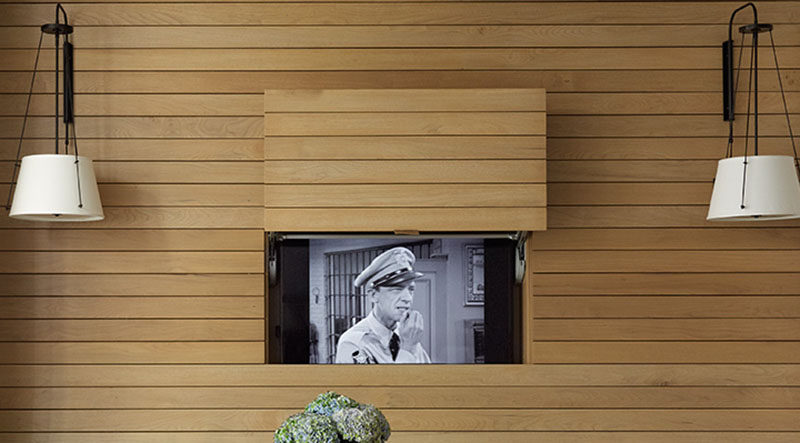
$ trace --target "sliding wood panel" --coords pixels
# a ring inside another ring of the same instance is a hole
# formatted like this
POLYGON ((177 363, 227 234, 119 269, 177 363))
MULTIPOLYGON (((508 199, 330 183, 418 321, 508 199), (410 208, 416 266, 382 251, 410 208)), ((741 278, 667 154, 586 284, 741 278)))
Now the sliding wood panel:
POLYGON ((542 230, 546 228, 546 149, 545 94, 543 89, 330 89, 326 90, 266 90, 264 103, 265 117, 265 227, 267 231, 456 231, 542 230))

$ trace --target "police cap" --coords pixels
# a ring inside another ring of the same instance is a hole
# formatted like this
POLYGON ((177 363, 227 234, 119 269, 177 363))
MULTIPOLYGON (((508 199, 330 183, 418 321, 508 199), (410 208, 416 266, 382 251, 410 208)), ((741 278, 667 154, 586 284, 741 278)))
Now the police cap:
POLYGON ((384 252, 376 257, 367 268, 366 268, 358 275, 354 281, 356 287, 362 286, 366 289, 369 289, 380 286, 401 286, 410 282, 423 276, 423 274, 414 271, 412 267, 415 261, 415 256, 410 250, 404 247, 395 247, 384 252))

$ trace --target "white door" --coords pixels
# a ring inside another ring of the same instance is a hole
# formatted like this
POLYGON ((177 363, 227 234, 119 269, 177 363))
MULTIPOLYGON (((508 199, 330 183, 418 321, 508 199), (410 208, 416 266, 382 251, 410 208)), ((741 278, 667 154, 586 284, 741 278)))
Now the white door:
POLYGON ((416 281, 415 294, 412 309, 419 311, 422 315, 424 320, 424 334, 421 343, 430 356, 433 363, 447 363, 446 341, 446 262, 441 259, 420 259, 415 262, 414 270, 424 275, 416 281))

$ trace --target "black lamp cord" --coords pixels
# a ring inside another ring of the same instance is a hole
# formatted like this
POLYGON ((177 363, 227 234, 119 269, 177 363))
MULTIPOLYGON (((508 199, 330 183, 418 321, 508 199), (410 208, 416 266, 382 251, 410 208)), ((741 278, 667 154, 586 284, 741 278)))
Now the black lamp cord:
POLYGON ((782 101, 791 143, 795 161, 795 165, 799 175, 800 173, 800 160, 799 160, 795 141, 791 124, 785 92, 783 87, 781 74, 777 56, 775 44, 772 31, 769 32, 770 37, 775 66, 777 74, 779 87, 781 93, 782 101))
POLYGON ((14 186, 16 182, 15 180, 18 169, 20 165, 20 158, 22 145, 28 117, 29 111, 36 75, 44 32, 41 32, 38 44, 36 56, 29 91, 20 135, 12 175, 12 182, 9 188, 7 202, 5 206, 6 210, 10 210, 14 186))
POLYGON ((746 120, 745 143, 743 166, 743 171, 742 186, 740 208, 744 210, 745 206, 746 174, 748 163, 749 134, 750 124, 751 96, 756 96, 755 129, 755 134, 756 156, 757 154, 757 148, 758 130, 757 123, 758 119, 757 108, 757 66, 755 70, 756 74, 756 89, 755 94, 752 94, 753 88, 754 57, 757 65, 757 51, 755 45, 757 41, 756 34, 754 34, 753 46, 751 46, 751 52, 748 81, 748 95, 746 113, 746 120))

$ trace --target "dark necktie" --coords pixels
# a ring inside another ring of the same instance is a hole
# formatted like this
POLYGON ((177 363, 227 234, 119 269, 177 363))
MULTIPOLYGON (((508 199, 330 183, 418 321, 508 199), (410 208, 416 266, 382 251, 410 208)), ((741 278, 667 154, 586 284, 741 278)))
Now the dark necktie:
POLYGON ((400 347, 400 341, 399 337, 396 333, 392 333, 392 336, 389 343, 389 349, 391 353, 393 361, 396 360, 400 347))

